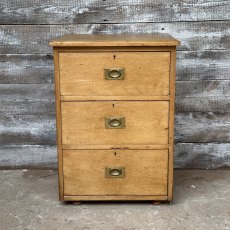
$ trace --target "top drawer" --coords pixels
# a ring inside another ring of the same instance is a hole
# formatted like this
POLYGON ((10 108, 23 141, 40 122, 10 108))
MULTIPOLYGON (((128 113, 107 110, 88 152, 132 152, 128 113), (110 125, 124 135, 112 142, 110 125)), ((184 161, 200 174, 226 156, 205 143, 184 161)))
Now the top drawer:
POLYGON ((169 95, 169 81, 170 59, 170 52, 59 52, 60 84, 60 91, 62 96, 156 96, 169 95))

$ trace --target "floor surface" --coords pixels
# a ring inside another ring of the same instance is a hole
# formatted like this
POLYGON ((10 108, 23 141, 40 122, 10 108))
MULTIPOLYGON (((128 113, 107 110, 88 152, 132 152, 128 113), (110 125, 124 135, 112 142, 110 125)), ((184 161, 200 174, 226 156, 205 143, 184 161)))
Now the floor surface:
POLYGON ((230 170, 206 171, 197 170, 175 171, 175 180, 174 201, 172 205, 167 204, 155 205, 148 202, 133 203, 123 202, 104 202, 84 203, 80 205, 67 204, 59 202, 58 198, 57 183, 57 171, 53 170, 2 170, 0 173, 0 230, 54 230, 58 229, 65 230, 73 229, 80 230, 146 230, 191 230, 195 229, 214 230, 230 230, 230 170))

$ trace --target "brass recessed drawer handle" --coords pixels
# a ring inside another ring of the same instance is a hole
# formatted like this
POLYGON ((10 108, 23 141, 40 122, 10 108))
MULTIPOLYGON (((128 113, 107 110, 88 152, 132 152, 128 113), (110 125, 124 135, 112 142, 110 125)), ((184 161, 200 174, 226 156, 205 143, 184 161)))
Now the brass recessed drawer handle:
POLYGON ((105 128, 110 129, 120 129, 125 128, 125 119, 124 117, 116 118, 106 117, 105 120, 105 128))
POLYGON ((125 168, 121 167, 107 167, 106 170, 106 177, 113 178, 124 178, 125 176, 125 168))
POLYGON ((110 80, 123 80, 124 78, 124 70, 126 69, 122 68, 113 68, 109 69, 104 69, 105 73, 105 79, 110 80))

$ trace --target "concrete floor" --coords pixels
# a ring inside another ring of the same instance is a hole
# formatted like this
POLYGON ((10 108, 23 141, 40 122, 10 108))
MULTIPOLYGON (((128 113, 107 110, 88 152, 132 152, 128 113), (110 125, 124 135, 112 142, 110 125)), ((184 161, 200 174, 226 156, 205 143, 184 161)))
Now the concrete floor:
POLYGON ((58 201, 57 184, 57 171, 51 170, 21 170, 5 171, 0 171, 0 230, 30 230, 34 229, 43 230, 48 230, 59 229, 66 230, 70 229, 83 230, 99 230, 103 229, 110 230, 169 230, 191 230, 195 229, 216 230, 230 230, 230 170, 214 171, 175 171, 175 198, 172 205, 165 204, 159 205, 153 205, 147 202, 134 203, 120 202, 119 203, 109 202, 84 203, 80 205, 64 204, 58 201))

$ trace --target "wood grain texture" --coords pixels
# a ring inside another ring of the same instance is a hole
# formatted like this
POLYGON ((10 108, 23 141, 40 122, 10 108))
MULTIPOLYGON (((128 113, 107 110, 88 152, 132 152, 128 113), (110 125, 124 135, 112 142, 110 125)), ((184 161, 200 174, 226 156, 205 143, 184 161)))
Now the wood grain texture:
POLYGON ((58 167, 58 178, 59 184, 58 182, 59 190, 59 198, 62 202, 64 193, 63 189, 63 159, 62 140, 62 129, 61 110, 60 90, 60 80, 59 71, 60 73, 59 66, 59 56, 58 49, 55 48, 54 51, 54 64, 55 70, 54 68, 55 86, 55 98, 56 118, 56 129, 57 137, 56 135, 57 147, 58 167))
POLYGON ((66 34, 76 33, 81 34, 94 34, 103 33, 107 34, 130 33, 147 33, 162 32, 170 34, 181 41, 181 44, 178 48, 178 50, 192 51, 203 50, 210 50, 214 49, 221 50, 227 50, 230 48, 229 23, 228 21, 207 21, 203 22, 186 22, 164 23, 136 23, 131 26, 128 24, 89 24, 67 25, 50 25, 12 26, 0 25, 1 42, 0 45, 1 54, 12 54, 16 53, 21 54, 33 54, 38 53, 42 54, 47 53, 52 54, 52 49, 48 45, 48 41, 56 37, 66 34))
POLYGON ((15 100, 54 100, 54 85, 51 83, 47 83, 45 84, 0 84, 0 99, 15 100))
POLYGON ((84 96, 61 96, 61 101, 83 101, 87 100, 94 101, 99 101, 110 100, 108 101, 115 100, 127 101, 134 100, 147 100, 166 101, 170 99, 170 98, 169 94, 168 96, 86 96, 82 95, 84 96))
POLYGON ((210 112, 189 112, 187 113, 180 113, 176 114, 175 131, 176 142, 204 143, 213 143, 211 142, 220 143, 230 143, 230 113, 210 112))
MULTIPOLYGON (((177 81, 208 80, 230 80, 230 51, 226 50, 219 50, 201 51, 177 51, 177 81)), ((53 74, 53 55, 39 54, 29 54, 27 55, 23 54, 21 55, 14 54, 10 55, 0 55, 0 84, 36 84, 51 83, 54 81, 53 74)))
POLYGON ((170 52, 99 52, 95 53, 89 52, 82 52, 80 53, 76 51, 67 52, 59 52, 60 74, 60 91, 61 95, 70 96, 150 96, 169 95, 169 74, 170 52), (124 80, 109 80, 105 78, 105 69, 112 69, 115 68, 120 68, 124 69, 124 80))
POLYGON ((155 145, 168 144, 168 119, 169 101, 112 101, 110 102, 62 102, 61 106, 62 120, 62 144, 97 145, 135 145, 155 145), (125 117, 125 128, 121 129, 109 129, 105 128, 105 117, 114 117, 116 118, 125 117))
POLYGON ((169 33, 181 41, 181 45, 177 52, 177 78, 176 91, 177 98, 176 105, 177 114, 176 119, 176 140, 183 143, 177 143, 175 151, 176 155, 175 166, 179 168, 213 168, 230 167, 229 160, 229 146, 228 117, 230 105, 229 100, 229 83, 221 80, 230 80, 229 26, 230 0, 221 1, 193 0, 183 1, 176 0, 156 1, 102 1, 94 0, 78 1, 68 0, 28 1, 0 0, 0 84, 14 84, 13 86, 1 85, 1 119, 4 120, 0 130, 3 135, 4 145, 18 143, 18 146, 1 150, 0 155, 1 165, 12 167, 55 167, 55 158, 49 158, 50 154, 56 155, 55 148, 32 145, 26 149, 22 145, 26 143, 53 143, 54 136, 48 136, 46 132, 51 133, 52 126, 47 124, 54 124, 55 114, 54 97, 51 99, 52 89, 43 85, 38 86, 39 93, 34 85, 32 85, 33 91, 24 84, 39 84, 53 83, 53 71, 52 50, 48 45, 49 40, 66 33, 141 33, 164 32, 169 33), (36 129, 40 135, 30 135, 29 129, 33 126, 40 126, 36 129), (16 135, 22 128, 29 136, 27 141, 25 136, 16 135), (27 130, 23 116, 30 116, 27 130), (208 143, 184 143, 182 142, 199 141, 208 143), (177 146, 186 146, 187 152, 177 146), (38 118, 47 125, 42 126, 38 118), (39 148, 41 153, 32 150, 39 148), (13 140, 8 139, 12 134, 13 140), (204 127, 206 122, 209 127, 204 127))
POLYGON ((46 115, 55 114, 55 105, 54 100, 41 100, 37 99, 30 100, 26 99, 22 100, 13 99, 9 100, 5 99, 1 99, 0 101, 1 105, 0 115, 46 115))
POLYGON ((168 159, 168 150, 118 150, 114 151, 110 150, 64 150, 63 155, 64 190, 64 195, 167 195, 167 181, 168 159), (105 176, 105 167, 123 167, 125 171, 125 175, 124 178, 109 178, 105 176))
MULTIPOLYGON (((189 98, 201 98, 205 99, 217 97, 218 98, 225 98, 230 96, 230 80, 201 80, 199 81, 177 81, 176 86, 176 95, 178 99, 189 98)), ((36 100, 37 98, 40 100, 54 100, 54 85, 49 83, 45 84, 0 84, 0 95, 1 99, 14 100, 36 100)), ((123 81, 119 81, 120 85, 116 87, 117 91, 121 90, 120 91, 120 99, 124 93, 123 100, 128 98, 124 96, 130 92, 131 95, 141 93, 146 93, 156 86, 163 86, 158 83, 149 86, 145 86, 138 88, 131 87, 129 91, 127 90, 120 89, 125 82, 123 81), (146 89, 146 91, 143 90, 146 89)), ((116 85, 117 81, 109 81, 108 83, 110 86, 107 92, 105 86, 103 87, 104 91, 100 88, 102 90, 94 90, 90 88, 91 92, 95 94, 98 92, 102 91, 101 95, 107 96, 108 91, 114 91, 113 84, 116 85)), ((76 96, 71 99, 71 96, 67 97, 63 97, 63 100, 83 100, 85 95, 88 89, 83 87, 85 93, 78 93, 82 96, 76 96)), ((66 83, 67 81, 63 79, 65 85, 72 89, 71 93, 78 92, 75 88, 81 87, 75 85, 71 88, 70 84, 66 83)), ((103 82, 107 83, 102 72, 101 77, 103 82)), ((107 100, 116 98, 110 97, 103 97, 107 100)), ((160 97, 159 95, 159 99, 168 99, 168 97, 160 97)), ((96 97, 90 97, 89 95, 89 99, 95 100, 96 97)), ((143 97, 143 99, 151 99, 151 97, 143 97)), ((98 83, 98 88, 102 85, 98 83)), ((67 92, 66 88, 63 93, 67 92)), ((77 78, 76 85, 77 85, 78 80, 77 78)), ((137 94, 136 97, 132 97, 137 99, 137 94)), ((157 99, 157 97, 154 98, 157 99)))
POLYGON ((172 200, 173 198, 173 183, 174 179, 173 175, 174 161, 174 129, 175 117, 174 119, 175 113, 175 88, 176 68, 176 47, 171 47, 170 62, 170 76, 169 80, 170 90, 169 112, 169 138, 169 147, 168 172, 168 200, 172 200))
POLYGON ((179 143, 175 145, 175 166, 176 168, 180 168, 205 169, 218 169, 229 168, 230 166, 230 158, 229 154, 230 144, 228 143, 219 143, 221 144, 213 143, 209 143, 205 144, 201 143, 179 143))
POLYGON ((43 168, 57 169, 57 150, 56 146, 48 146, 41 144, 43 145, 17 145, 1 146, 0 149, 0 169, 26 168, 30 168, 45 169, 43 168))
MULTIPOLYGON (((51 115, 1 115, 0 118, 1 123, 0 128, 0 142, 2 146, 17 145, 41 145, 43 144, 52 146, 56 144, 55 135, 55 114, 51 115)), ((195 143, 229 143, 230 139, 230 129, 229 125, 230 121, 229 117, 229 113, 200 112, 199 112, 189 112, 185 113, 177 113, 175 117, 175 142, 186 143, 192 142, 195 143)), ((88 146, 68 146, 64 148, 78 148, 85 149, 90 147, 88 146)), ((101 149, 108 149, 110 146, 97 146, 101 149)), ((142 146, 143 149, 153 148, 148 146, 142 146)), ((154 148, 159 149, 163 147, 154 145, 154 148)), ((133 149, 138 148, 138 146, 129 146, 133 149)), ((121 148, 121 146, 113 146, 116 148, 121 148)), ((164 148, 168 148, 168 146, 163 146, 164 148)))
POLYGON ((164 149, 164 150, 169 148, 169 146, 168 144, 162 145, 138 145, 140 144, 134 145, 103 145, 99 144, 93 145, 89 145, 69 144, 65 144, 61 146, 63 146, 63 149, 68 150, 72 149, 75 150, 88 150, 92 149, 103 150, 114 149, 112 150, 121 149, 127 150, 129 149, 133 150, 137 149, 142 150, 148 150, 150 149, 155 150, 160 149, 160 150, 164 149))
POLYGON ((191 98, 189 97, 196 98, 206 98, 210 97, 222 98, 229 97, 230 95, 230 80, 199 80, 195 81, 178 81, 176 85, 176 92, 177 98, 191 98))
POLYGON ((213 96, 215 97, 190 97, 186 98, 180 97, 182 98, 176 98, 176 112, 212 112, 229 113, 230 103, 230 98, 228 97, 217 97, 213 96))
POLYGON ((56 145, 56 139, 55 141, 56 136, 55 129, 55 120, 53 115, 0 115, 0 146, 19 145, 56 145))
POLYGON ((190 0, 186 1, 172 0, 167 0, 163 2, 158 0, 156 1, 147 0, 143 1, 127 1, 123 0, 113 1, 89 0, 77 2, 73 0, 53 0, 41 1, 43 0, 28 1, 1 0, 0 20, 0 24, 67 24, 90 23, 120 23, 127 22, 132 23, 137 22, 141 22, 190 21, 221 20, 227 20, 230 18, 229 11, 229 6, 230 4, 228 0, 222 1, 219 0, 215 1, 200 0, 194 1, 190 0))
MULTIPOLYGON (((176 143, 175 146, 175 168, 180 169, 184 168, 201 169, 207 169, 230 168, 230 159, 229 154, 230 144, 228 143, 176 143)), ((0 151, 0 169, 19 168, 57 168, 57 150, 56 146, 34 145, 22 145, 14 146, 1 146, 0 151)))
POLYGON ((162 201, 163 200, 167 200, 168 198, 168 196, 137 196, 139 195, 131 196, 123 196, 125 195, 119 196, 102 196, 99 195, 95 196, 64 196, 64 200, 67 201, 90 201, 88 200, 93 201, 125 201, 129 200, 134 201, 141 201, 152 200, 150 201, 158 200, 162 201))
POLYGON ((53 55, 29 55, 31 54, 25 55, 19 55, 15 54, 9 55, 0 55, 0 84, 26 84, 49 83, 54 83, 53 74, 53 55))
POLYGON ((209 80, 213 79, 220 80, 230 80, 230 50, 217 50, 201 51, 187 51, 183 52, 177 51, 177 81, 183 80, 181 81, 192 80, 209 80))
POLYGON ((179 40, 175 39, 170 35, 166 33, 150 33, 132 34, 128 33, 116 34, 91 34, 90 36, 87 34, 76 34, 66 34, 60 37, 54 39, 49 42, 49 45, 56 47, 108 47, 147 47, 151 47, 176 46, 180 44, 179 40))

